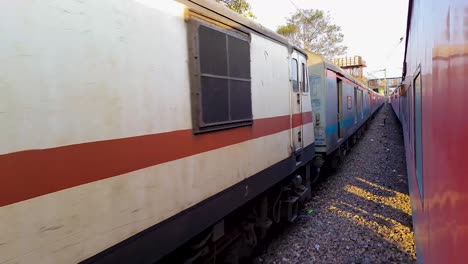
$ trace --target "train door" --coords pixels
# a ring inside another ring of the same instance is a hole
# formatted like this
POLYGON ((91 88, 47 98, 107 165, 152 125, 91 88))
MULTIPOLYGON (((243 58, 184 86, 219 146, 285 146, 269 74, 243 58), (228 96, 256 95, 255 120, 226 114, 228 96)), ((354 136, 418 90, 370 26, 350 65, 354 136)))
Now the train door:
POLYGON ((364 108, 363 106, 364 102, 363 91, 361 90, 359 90, 359 98, 360 104, 359 102, 360 111, 361 121, 364 117, 364 108))
POLYGON ((398 114, 399 119, 400 117, 400 123, 402 120, 402 98, 400 94, 398 96, 398 110, 399 108, 398 114))
POLYGON ((301 54, 299 60, 301 67, 300 72, 301 78, 300 76, 301 104, 301 132, 302 138, 301 143, 301 147, 307 146, 308 142, 305 138, 305 133, 307 133, 307 129, 305 132, 304 122, 306 122, 307 121, 302 118, 304 118, 304 114, 305 112, 309 112, 311 111, 310 106, 309 87, 309 83, 307 68, 307 59, 301 54))
POLYGON ((365 96, 365 91, 362 91, 362 97, 363 113, 363 120, 365 115, 366 117, 367 105, 367 96, 365 96))
POLYGON ((397 96, 398 112, 398 117, 400 120, 401 123, 401 114, 402 110, 401 107, 402 109, 401 102, 401 95, 400 90, 401 92, 401 87, 399 87, 397 92, 397 96))
POLYGON ((306 59, 302 59, 298 52, 293 51, 291 58, 291 68, 290 72, 291 74, 290 78, 291 80, 291 111, 290 109, 291 129, 292 147, 295 152, 300 152, 303 147, 302 132, 302 126, 303 122, 302 117, 302 103, 301 88, 303 84, 303 75, 301 71, 304 70, 302 64, 301 58, 304 62, 306 59))
POLYGON ((358 89, 356 86, 354 89, 354 106, 353 104, 354 110, 354 123, 357 124, 358 120, 358 89))
POLYGON ((369 117, 372 113, 372 104, 373 106, 372 101, 372 94, 369 90, 368 94, 369 96, 369 106, 368 104, 369 110, 369 117))
POLYGON ((342 120, 344 115, 343 114, 343 97, 342 80, 338 78, 337 79, 337 122, 338 136, 338 140, 339 140, 344 137, 343 136, 342 120))

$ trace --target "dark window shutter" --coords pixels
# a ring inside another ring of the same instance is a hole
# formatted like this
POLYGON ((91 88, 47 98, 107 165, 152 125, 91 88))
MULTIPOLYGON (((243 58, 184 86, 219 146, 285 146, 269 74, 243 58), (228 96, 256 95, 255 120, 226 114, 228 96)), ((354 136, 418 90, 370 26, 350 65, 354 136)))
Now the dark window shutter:
POLYGON ((221 122, 229 120, 229 109, 228 80, 224 79, 206 77, 202 77, 201 86, 202 99, 203 119, 203 123, 207 124, 212 123, 221 122))
POLYGON ((250 79, 250 51, 249 42, 235 38, 231 36, 228 36, 229 64, 229 77, 238 78, 250 79))
POLYGON ((207 27, 205 26, 199 26, 199 45, 200 67, 201 73, 226 76, 227 74, 227 59, 226 52, 227 54, 226 41, 226 35, 223 33, 207 27))
POLYGON ((250 43, 241 37, 234 37, 235 34, 227 33, 223 29, 218 30, 204 25, 198 25, 198 40, 199 72, 198 78, 200 79, 199 100, 199 112, 198 129, 201 132, 252 124, 252 113, 251 77, 250 54, 250 43))
POLYGON ((243 120, 252 118, 252 107, 251 96, 250 81, 244 81, 230 80, 230 104, 231 108, 230 111, 232 120, 243 120))

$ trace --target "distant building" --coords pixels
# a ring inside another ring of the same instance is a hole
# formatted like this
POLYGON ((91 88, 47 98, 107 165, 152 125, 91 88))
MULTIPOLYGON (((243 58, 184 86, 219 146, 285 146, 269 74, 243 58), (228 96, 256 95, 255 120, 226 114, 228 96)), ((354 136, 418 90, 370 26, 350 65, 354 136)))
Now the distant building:
POLYGON ((362 58, 361 56, 354 56, 352 57, 348 57, 338 58, 332 59, 332 62, 346 71, 350 75, 364 83, 366 83, 366 79, 363 75, 363 70, 365 66, 366 68, 366 63, 362 58))
MULTIPOLYGON (((368 80, 368 84, 369 88, 373 89, 373 90, 382 94, 384 94, 385 83, 385 79, 383 78, 378 78, 374 79, 370 79, 368 80)), ((387 81, 387 88, 391 91, 392 91, 397 88, 400 83, 402 82, 402 78, 400 77, 391 77, 386 79, 387 81)))

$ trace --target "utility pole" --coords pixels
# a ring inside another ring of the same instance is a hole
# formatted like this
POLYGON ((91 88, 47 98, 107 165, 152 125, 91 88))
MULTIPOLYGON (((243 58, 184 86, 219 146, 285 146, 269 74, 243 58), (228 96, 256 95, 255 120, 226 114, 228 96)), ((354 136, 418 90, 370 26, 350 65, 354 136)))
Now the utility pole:
POLYGON ((387 69, 385 69, 387 68, 383 69, 384 73, 384 83, 385 81, 384 92, 385 96, 389 97, 388 96, 388 93, 387 86, 388 88, 387 83, 387 69))
MULTIPOLYGON (((387 87, 388 89, 387 80, 387 68, 383 68, 385 69, 378 70, 371 73, 372 72, 366 72, 370 75, 375 76, 373 77, 377 78, 373 73, 382 72, 384 72, 384 96, 388 96, 388 94, 387 87)), ((379 79, 381 80, 381 78, 378 78, 379 79)))

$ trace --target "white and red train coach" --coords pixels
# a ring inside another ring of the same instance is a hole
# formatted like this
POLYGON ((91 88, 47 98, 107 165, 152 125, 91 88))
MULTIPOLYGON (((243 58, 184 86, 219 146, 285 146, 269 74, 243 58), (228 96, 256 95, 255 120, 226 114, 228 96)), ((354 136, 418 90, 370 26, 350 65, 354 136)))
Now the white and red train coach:
POLYGON ((150 262, 158 259, 300 168, 308 165, 314 154, 314 136, 305 53, 293 47, 283 38, 209 0, 185 1, 122 0, 118 1, 31 1, 23 0, 0 3, 0 210, 0 263, 68 263, 84 261, 150 262))

